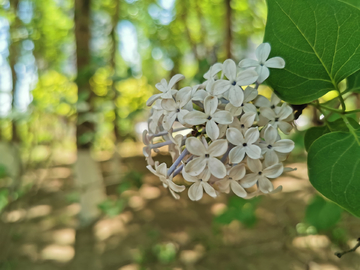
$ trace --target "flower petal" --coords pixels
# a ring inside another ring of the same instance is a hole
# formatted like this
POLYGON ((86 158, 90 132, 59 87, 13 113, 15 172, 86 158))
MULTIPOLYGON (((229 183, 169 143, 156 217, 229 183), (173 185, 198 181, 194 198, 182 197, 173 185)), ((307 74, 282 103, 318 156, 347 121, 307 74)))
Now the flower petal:
POLYGON ((173 76, 170 80, 168 86, 169 89, 172 89, 175 84, 179 81, 185 78, 185 76, 181 74, 177 74, 173 76))
POLYGON ((278 163, 273 165, 269 167, 268 167, 263 170, 263 175, 269 178, 275 178, 279 176, 283 173, 283 165, 282 163, 278 163))
POLYGON ((181 192, 185 190, 185 186, 183 185, 178 185, 173 182, 174 181, 168 180, 167 183, 169 185, 170 189, 171 189, 176 192, 181 192))
POLYGON ((272 150, 270 150, 266 152, 264 156, 265 158, 264 163, 264 167, 268 167, 273 165, 279 163, 279 159, 277 154, 272 150))
POLYGON ((288 123, 283 121, 279 121, 278 124, 279 129, 285 134, 289 134, 292 129, 293 128, 291 124, 288 123))
POLYGON ((180 109, 180 110, 177 114, 178 121, 182 124, 184 125, 185 123, 184 119, 185 115, 186 115, 190 112, 188 110, 180 109))
POLYGON ((246 173, 246 169, 244 164, 239 164, 231 168, 229 172, 229 176, 234 180, 238 180, 242 179, 245 175, 246 173))
POLYGON ((270 74, 269 69, 265 66, 258 66, 255 70, 258 74, 259 75, 258 80, 259 83, 261 83, 265 81, 269 76, 270 74))
POLYGON ((274 150, 281 153, 287 153, 291 152, 294 148, 294 142, 292 140, 288 139, 284 139, 277 141, 274 145, 274 150))
POLYGON ((261 156, 261 148, 259 146, 255 145, 249 145, 245 147, 245 151, 248 156, 252 159, 259 159, 261 156))
POLYGON ((259 190, 264 193, 269 193, 273 191, 274 189, 273 185, 270 181, 270 180, 265 177, 261 176, 258 181, 259 185, 259 190))
POLYGON ((205 155, 207 152, 205 148, 205 147, 200 140, 194 137, 189 137, 188 139, 187 137, 185 144, 188 151, 192 154, 198 156, 205 156, 205 155))
POLYGON ((212 175, 220 179, 225 177, 226 175, 226 168, 224 164, 218 159, 213 157, 210 157, 208 160, 208 168, 212 175))
POLYGON ((218 111, 212 115, 212 120, 220 124, 231 124, 233 121, 233 116, 227 111, 218 111))
POLYGON ((255 52, 256 57, 259 61, 260 63, 264 64, 267 59, 269 56, 271 49, 271 47, 269 43, 261 43, 257 48, 255 52))
POLYGON ((158 82, 155 86, 158 90, 164 93, 168 91, 168 85, 166 80, 164 79, 162 79, 159 84, 158 82))
POLYGON ((259 177, 260 176, 256 173, 252 173, 254 174, 249 174, 245 175, 245 176, 240 182, 241 185, 245 188, 249 188, 256 184, 257 181, 259 177))
POLYGON ((182 175, 185 180, 189 182, 193 182, 194 183, 198 181, 198 177, 190 175, 186 170, 182 170, 182 175))
POLYGON ((201 182, 201 186, 202 185, 204 189, 207 194, 214 198, 217 197, 215 189, 208 183, 206 182, 201 182))
POLYGON ((209 94, 208 92, 202 89, 198 90, 194 93, 194 94, 192 98, 192 100, 197 101, 204 101, 204 100, 209 94))
POLYGON ((249 128, 246 132, 245 135, 245 139, 244 139, 245 141, 248 145, 256 142, 259 138, 259 131, 257 127, 251 127, 253 128, 249 128))
POLYGON ((271 105, 277 106, 281 101, 281 99, 273 92, 271 96, 271 102, 270 100, 271 105))
POLYGON ((273 126, 269 125, 266 129, 265 131, 264 138, 267 144, 273 145, 277 139, 278 138, 278 134, 277 129, 276 130, 273 126))
POLYGON ((236 79, 237 84, 242 86, 251 84, 255 82, 258 78, 258 73, 254 70, 246 70, 239 73, 236 79))
POLYGON ((230 186, 232 191, 238 196, 243 198, 246 197, 247 193, 243 187, 237 182, 235 180, 231 180, 233 181, 230 181, 230 186))
POLYGON ((253 122, 254 123, 256 115, 256 113, 248 112, 245 113, 245 114, 241 116, 240 121, 243 124, 248 128, 248 127, 252 126, 253 122))
POLYGON ((236 66, 235 62, 231 59, 228 59, 224 61, 223 66, 223 71, 225 75, 229 80, 230 81, 232 81, 236 79, 236 75, 237 69, 236 71, 236 66))
POLYGON ((188 191, 188 195, 191 201, 196 201, 200 200, 203 196, 203 188, 200 181, 198 182, 197 182, 192 185, 191 186, 188 191))
POLYGON ((244 100, 244 94, 242 89, 236 85, 237 86, 231 86, 229 92, 229 100, 231 104, 237 107, 241 106, 244 100))
POLYGON ((215 141, 219 136, 219 129, 217 125, 213 119, 212 119, 208 121, 207 122, 205 127, 207 135, 209 136, 212 141, 215 141))
POLYGON ((178 104, 179 102, 179 108, 181 108, 190 101, 191 97, 192 88, 190 87, 185 87, 181 89, 176 93, 176 100, 178 104))
POLYGON ((163 99, 161 102, 161 106, 164 110, 169 111, 175 111, 177 106, 176 105, 175 101, 172 99, 163 99))
POLYGON ((184 116, 184 120, 187 124, 192 125, 197 125, 205 123, 207 120, 208 115, 205 114, 205 113, 198 111, 195 110, 190 112, 184 116))
POLYGON ((213 95, 220 95, 229 90, 231 86, 232 86, 230 81, 226 80, 219 80, 214 83, 211 91, 213 95))
POLYGON ((162 124, 165 130, 170 130, 173 124, 174 123, 177 116, 178 115, 174 112, 171 112, 166 115, 165 115, 163 119, 162 124))
POLYGON ((147 106, 151 106, 155 101, 161 97, 161 94, 156 94, 152 96, 147 100, 146 104, 147 106))
POLYGON ((242 134, 238 129, 234 128, 229 128, 226 133, 226 137, 229 142, 235 145, 241 145, 245 142, 242 134))
POLYGON ((245 148, 241 145, 238 146, 232 149, 231 150, 229 153, 229 157, 230 163, 239 163, 244 159, 245 155, 245 148))
POLYGON ((261 95, 259 95, 255 100, 254 104, 255 104, 256 107, 270 107, 271 105, 269 100, 265 97, 261 95))
POLYGON ((248 157, 247 158, 247 165, 252 172, 257 173, 261 171, 262 171, 263 166, 260 160, 258 159, 252 159, 248 157))
POLYGON ((269 68, 274 68, 281 69, 285 67, 285 62, 283 58, 279 57, 275 57, 268 59, 265 63, 265 65, 269 68))
POLYGON ((207 115, 211 115, 217 110, 218 104, 218 99, 214 96, 207 96, 204 101, 204 110, 207 115))
POLYGON ((244 59, 239 62, 239 66, 240 68, 244 68, 255 67, 259 65, 259 62, 255 60, 251 59, 244 59))
POLYGON ((255 89, 249 86, 245 89, 244 94, 244 102, 249 102, 255 99, 258 95, 258 91, 255 89))
POLYGON ((191 160, 185 167, 185 169, 187 173, 193 176, 199 175, 205 168, 207 163, 205 159, 206 158, 201 157, 191 160))
POLYGON ((272 120, 274 120, 276 117, 275 112, 271 109, 268 107, 261 107, 260 110, 261 115, 266 118, 272 120))
POLYGON ((217 140, 211 143, 207 150, 207 152, 210 156, 217 157, 221 156, 226 152, 228 148, 228 144, 226 140, 224 139, 220 139, 222 140, 217 140))

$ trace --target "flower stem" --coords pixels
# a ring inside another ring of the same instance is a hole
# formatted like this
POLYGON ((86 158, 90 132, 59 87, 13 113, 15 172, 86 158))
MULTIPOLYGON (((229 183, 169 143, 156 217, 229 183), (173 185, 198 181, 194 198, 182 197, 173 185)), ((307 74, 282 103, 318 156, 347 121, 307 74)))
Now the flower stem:
POLYGON ((182 170, 184 166, 185 165, 190 161, 192 160, 194 156, 192 154, 192 156, 188 158, 185 162, 185 164, 183 164, 177 168, 174 172, 173 177, 174 177, 179 174, 182 170))
MULTIPOLYGON (((168 131, 164 131, 156 134, 151 135, 151 137, 157 137, 165 135, 169 134, 168 133, 168 131)), ((174 128, 173 133, 176 132, 188 129, 190 128, 184 127, 181 128, 175 129, 174 128)))
POLYGON ((157 148, 161 148, 160 147, 172 144, 174 143, 171 141, 164 141, 166 142, 157 143, 153 145, 151 145, 151 149, 157 148))
POLYGON ((168 176, 172 174, 173 172, 180 163, 185 156, 189 153, 187 149, 185 148, 181 154, 175 161, 169 169, 167 173, 168 176))

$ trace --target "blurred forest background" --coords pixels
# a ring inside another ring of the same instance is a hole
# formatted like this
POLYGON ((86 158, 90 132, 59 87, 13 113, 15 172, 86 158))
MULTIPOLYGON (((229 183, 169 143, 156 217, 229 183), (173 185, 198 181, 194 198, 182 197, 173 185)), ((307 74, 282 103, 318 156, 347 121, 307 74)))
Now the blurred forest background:
MULTIPOLYGON (((332 252, 353 246, 359 236, 359 221, 317 195, 308 182, 302 131, 311 124, 317 124, 311 110, 306 109, 296 123, 299 130, 290 136, 297 144, 288 165, 299 169, 278 179, 276 185, 284 185, 284 193, 246 201, 235 197, 205 198, 199 203, 191 202, 184 193, 177 202, 161 187, 159 181, 148 173, 142 152, 141 133, 146 127, 148 112, 144 102, 155 92, 154 85, 163 78, 167 79, 178 73, 185 75, 183 86, 198 84, 210 65, 231 58, 237 62, 245 57, 252 57, 254 50, 263 38, 267 10, 265 0, 18 0, 0 0, 0 269, 46 270, 51 269, 104 269, 114 270, 165 269, 295 269, 328 270, 360 269, 360 257, 358 253, 350 254, 339 260, 332 252)), ((163 150, 156 157, 165 162, 170 161, 163 150)))

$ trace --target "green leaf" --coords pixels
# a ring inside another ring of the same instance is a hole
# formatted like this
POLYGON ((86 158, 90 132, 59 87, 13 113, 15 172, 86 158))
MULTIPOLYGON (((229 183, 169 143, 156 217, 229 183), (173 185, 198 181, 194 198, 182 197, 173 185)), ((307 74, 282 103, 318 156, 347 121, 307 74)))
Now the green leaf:
POLYGON ((302 104, 310 102, 337 88, 338 83, 360 69, 360 10, 350 4, 337 0, 268 0, 268 18, 265 33, 264 41, 271 43, 272 49, 270 57, 277 56, 284 57, 286 64, 285 69, 277 70, 271 68, 271 74, 267 82, 282 99, 293 104, 302 104))
MULTIPOLYGON (((305 134, 304 141, 306 151, 308 151, 312 143, 317 139, 323 135, 332 131, 341 131, 348 132, 349 130, 342 118, 340 118, 332 122, 328 122, 328 126, 324 125, 325 126, 313 127, 308 129, 305 134)), ((350 124, 356 129, 360 129, 360 127, 358 123, 353 119, 352 118, 348 118, 350 124)))
POLYGON ((348 90, 352 92, 360 92, 360 71, 357 71, 357 72, 353 74, 347 78, 347 90, 348 90))
POLYGON ((215 222, 222 224, 230 224, 233 220, 237 220, 243 223, 246 227, 251 227, 255 225, 257 220, 255 212, 258 203, 261 198, 256 198, 249 200, 247 200, 234 196, 229 198, 228 209, 223 213, 215 218, 215 222))
POLYGON ((325 134, 330 132, 330 131, 327 126, 320 126, 318 127, 312 127, 307 130, 304 137, 304 143, 306 151, 308 151, 313 142, 320 137, 325 134))
POLYGON ((322 195, 336 203, 356 216, 360 218, 360 183, 359 179, 360 173, 360 131, 358 130, 354 134, 347 132, 333 132, 326 134, 315 140, 309 149, 308 158, 308 169, 309 179, 311 183, 322 195))
POLYGON ((341 219, 341 215, 343 211, 342 208, 331 202, 326 200, 319 196, 315 196, 311 201, 307 207, 305 215, 305 221, 310 225, 314 226, 318 231, 322 231, 327 230, 335 226, 337 222, 341 219))

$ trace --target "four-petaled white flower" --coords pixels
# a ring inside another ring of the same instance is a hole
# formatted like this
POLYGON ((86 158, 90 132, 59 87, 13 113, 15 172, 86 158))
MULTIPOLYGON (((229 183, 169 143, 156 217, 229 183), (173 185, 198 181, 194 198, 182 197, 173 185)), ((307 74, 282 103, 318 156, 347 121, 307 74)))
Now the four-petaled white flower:
POLYGON ((183 171, 183 176, 186 181, 194 183, 189 187, 188 194, 189 198, 193 201, 197 201, 200 200, 203 196, 203 189, 209 195, 214 198, 217 197, 215 189, 207 182, 210 178, 211 174, 207 168, 203 172, 196 176, 193 176, 186 172, 186 170, 183 171))
POLYGON ((261 116, 268 119, 269 120, 269 124, 276 128, 278 128, 285 134, 289 134, 292 129, 292 125, 287 122, 292 121, 293 114, 291 113, 293 112, 292 108, 285 103, 283 103, 281 107, 276 107, 273 111, 271 108, 267 107, 261 107, 260 110, 261 116))
POLYGON ((146 166, 148 169, 162 181, 164 187, 169 189, 171 193, 175 199, 179 199, 180 197, 176 192, 181 192, 185 190, 185 186, 181 185, 182 186, 175 184, 172 180, 173 176, 171 175, 168 176, 167 173, 168 170, 166 164, 164 163, 159 164, 159 162, 155 162, 155 171, 150 165, 146 166))
POLYGON ((257 159, 253 159, 247 158, 247 164, 249 168, 253 173, 246 175, 240 182, 243 187, 249 188, 258 183, 258 187, 261 192, 266 193, 271 193, 274 189, 272 182, 267 178, 275 178, 281 175, 283 171, 283 167, 282 163, 274 164, 270 166, 267 166, 266 162, 262 163, 257 159))
POLYGON ((233 123, 228 126, 231 127, 238 129, 243 134, 252 126, 255 120, 257 114, 252 112, 249 112, 244 114, 240 117, 240 121, 238 118, 234 117, 234 119, 233 123))
POLYGON ((291 152, 294 148, 294 143, 292 140, 288 139, 280 139, 276 129, 273 126, 269 125, 265 130, 264 137, 265 141, 261 142, 258 144, 262 150, 262 154, 263 154, 266 161, 270 164, 275 164, 279 162, 279 155, 283 154, 287 154, 291 152))
POLYGON ((236 128, 229 128, 226 133, 226 137, 229 142, 237 146, 230 150, 229 157, 231 163, 240 163, 244 158, 246 153, 251 159, 259 159, 261 156, 261 148, 253 143, 258 141, 259 135, 259 130, 255 127, 247 129, 244 135, 236 128))
POLYGON ((210 67, 210 69, 202 76, 208 81, 206 81, 202 84, 206 85, 209 81, 215 81, 215 78, 217 74, 221 71, 222 71, 222 64, 220 63, 215 63, 215 64, 210 67))
POLYGON ((229 169, 226 177, 218 182, 217 183, 220 190, 229 193, 230 189, 238 196, 244 198, 248 195, 244 188, 240 185, 239 180, 240 180, 245 176, 246 172, 245 165, 243 164, 239 164, 229 169))
POLYGON ((185 78, 184 75, 180 74, 176 74, 170 79, 169 83, 164 79, 161 80, 161 82, 156 84, 155 86, 158 90, 162 92, 162 93, 151 96, 146 103, 147 106, 151 106, 156 100, 160 98, 167 99, 171 99, 173 94, 176 93, 176 90, 173 90, 173 88, 177 82, 185 78))
POLYGON ((275 109, 281 101, 281 99, 273 92, 271 96, 270 101, 269 100, 269 99, 261 95, 260 95, 256 98, 254 103, 256 107, 268 107, 272 109, 275 109))
POLYGON ((184 120, 187 124, 194 125, 198 125, 206 123, 206 127, 205 125, 207 135, 214 141, 219 137, 219 128, 216 123, 223 124, 230 124, 233 120, 233 118, 229 112, 220 110, 216 112, 218 105, 218 99, 213 96, 207 96, 204 101, 204 112, 198 111, 192 111, 185 115, 184 120))
POLYGON ((230 103, 236 107, 240 107, 244 100, 244 93, 241 86, 249 85, 255 82, 258 78, 258 74, 252 70, 241 71, 238 75, 236 65, 234 61, 228 58, 223 64, 223 71, 228 80, 219 80, 217 84, 215 85, 216 89, 221 89, 229 92, 227 94, 230 103))
POLYGON ((214 141, 208 146, 207 143, 203 144, 200 140, 193 137, 186 138, 185 146, 188 151, 198 158, 195 158, 187 164, 185 169, 190 175, 195 176, 200 174, 207 167, 212 175, 213 175, 217 178, 224 178, 226 174, 226 168, 224 164, 220 160, 215 157, 221 156, 227 151, 228 145, 227 141, 223 139, 214 141))
POLYGON ((256 57, 258 61, 251 59, 245 59, 241 61, 240 60, 239 66, 240 68, 244 68, 255 67, 255 70, 259 76, 258 78, 258 82, 261 83, 266 80, 269 76, 270 75, 269 68, 274 68, 281 69, 285 67, 285 62, 283 58, 279 57, 275 57, 268 59, 271 49, 271 47, 269 43, 261 43, 257 48, 255 52, 256 57))
POLYGON ((161 103, 162 108, 166 111, 164 118, 162 123, 165 130, 170 130, 172 126, 176 119, 182 124, 185 124, 184 120, 184 116, 189 112, 188 110, 183 108, 190 100, 191 98, 191 91, 192 91, 191 87, 185 87, 178 91, 175 95, 175 99, 171 98, 172 99, 163 99, 161 103))
POLYGON ((244 112, 252 112, 257 113, 256 106, 248 102, 250 102, 256 98, 258 94, 258 91, 255 89, 249 86, 245 89, 244 94, 244 99, 240 106, 235 106, 230 103, 230 102, 226 105, 225 110, 229 111, 233 116, 237 116, 242 114, 244 112))

